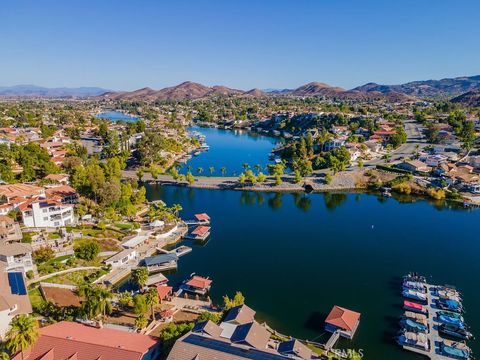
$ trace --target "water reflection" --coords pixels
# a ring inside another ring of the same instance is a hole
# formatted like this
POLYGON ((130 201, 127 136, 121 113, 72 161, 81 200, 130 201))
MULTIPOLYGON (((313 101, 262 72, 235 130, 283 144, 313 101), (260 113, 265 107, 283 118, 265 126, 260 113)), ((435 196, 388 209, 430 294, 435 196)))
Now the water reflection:
POLYGON ((327 209, 332 211, 336 209, 339 206, 343 205, 347 200, 347 194, 345 193, 326 193, 322 196, 324 197, 324 202, 326 206, 327 209))
POLYGON ((307 194, 303 193, 293 193, 294 203, 298 209, 303 210, 301 211, 307 212, 310 210, 311 206, 311 199, 307 194))
POLYGON ((283 194, 281 193, 274 193, 276 194, 272 197, 268 199, 268 203, 269 207, 273 210, 277 210, 281 208, 282 204, 282 200, 283 194))

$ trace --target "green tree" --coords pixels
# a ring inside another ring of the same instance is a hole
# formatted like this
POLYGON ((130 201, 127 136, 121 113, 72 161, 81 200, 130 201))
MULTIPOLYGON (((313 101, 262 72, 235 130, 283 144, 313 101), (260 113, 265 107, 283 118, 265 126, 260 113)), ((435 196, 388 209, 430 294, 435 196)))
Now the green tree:
POLYGON ((95 259, 100 252, 100 246, 96 241, 92 240, 83 240, 74 246, 74 250, 76 258, 82 259, 87 261, 91 261, 95 259))
POLYGON ((237 291, 234 296, 233 299, 230 298, 226 295, 224 295, 223 300, 223 308, 226 312, 227 311, 234 307, 241 305, 245 303, 245 298, 241 292, 237 291))
POLYGON ((135 325, 134 323, 135 328, 140 329, 140 330, 145 328, 148 324, 148 321, 144 315, 139 315, 135 320, 135 325))
POLYGON ((112 305, 110 300, 112 297, 111 291, 104 287, 99 285, 86 284, 79 287, 78 291, 79 295, 86 299, 82 302, 81 311, 88 319, 92 319, 100 315, 104 316, 112 312, 112 305))
POLYGON ((224 175, 225 177, 225 175, 227 171, 226 167, 224 166, 222 166, 220 170, 223 177, 224 175))
POLYGON ((32 256, 36 263, 42 263, 50 260, 54 258, 55 257, 55 253, 53 249, 52 248, 47 246, 43 246, 33 252, 32 256))
POLYGON ((151 311, 151 315, 152 321, 155 320, 154 306, 159 304, 159 300, 158 293, 156 288, 149 288, 149 290, 147 291, 145 296, 146 304, 150 307, 151 311))
POLYGON ((37 320, 33 317, 28 315, 20 314, 13 318, 10 324, 10 327, 6 334, 5 339, 6 347, 14 354, 20 351, 22 359, 24 358, 24 351, 33 346, 34 346, 39 336, 38 325, 37 320))
POLYGON ((146 302, 146 298, 145 295, 141 294, 138 294, 134 296, 133 300, 134 306, 134 310, 135 314, 140 315, 144 315, 148 308, 148 306, 146 302))
POLYGON ((472 149, 476 139, 476 135, 475 128, 473 121, 469 121, 465 120, 463 123, 463 127, 461 132, 461 136, 462 142, 463 142, 462 147, 468 151, 472 149))
POLYGON ((259 172, 257 177, 257 181, 260 183, 261 183, 265 182, 266 178, 266 176, 261 172, 259 172))
POLYGON ((186 176, 186 180, 190 186, 191 185, 195 182, 195 179, 192 173, 190 171, 188 172, 187 172, 186 176))
POLYGON ((210 165, 209 170, 210 175, 213 175, 214 171, 215 173, 215 169, 212 165, 211 167, 210 165))
POLYGON ((246 180, 246 176, 243 172, 242 175, 241 173, 238 179, 238 182, 243 186, 245 184, 246 180))
POLYGON ((294 183, 299 183, 302 179, 302 178, 301 174, 299 170, 296 170, 294 174, 294 183))
POLYGON ((199 175, 203 173, 204 171, 203 167, 198 167, 197 170, 197 172, 199 175))
POLYGON ((330 184, 331 184, 331 183, 333 179, 332 175, 328 173, 327 175, 326 173, 324 180, 327 185, 330 184))
POLYGON ((119 303, 122 308, 126 309, 129 307, 133 300, 131 293, 127 291, 123 291, 125 292, 120 293, 118 297, 118 299, 119 303))
POLYGON ((6 352, 2 351, 0 351, 0 360, 9 360, 10 358, 10 357, 6 352))
POLYGON ((144 287, 148 279, 149 273, 148 274, 148 269, 145 267, 141 267, 134 269, 132 272, 132 279, 140 288, 144 287))

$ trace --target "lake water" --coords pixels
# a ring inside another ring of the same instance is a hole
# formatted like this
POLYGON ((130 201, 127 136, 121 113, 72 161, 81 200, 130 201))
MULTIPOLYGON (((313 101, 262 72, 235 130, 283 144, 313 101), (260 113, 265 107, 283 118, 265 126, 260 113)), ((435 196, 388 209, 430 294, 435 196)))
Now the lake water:
MULTIPOLYGON (((362 313, 360 326, 353 341, 341 340, 338 347, 364 349, 365 359, 417 359, 416 355, 402 350, 393 341, 402 314, 399 278, 411 270, 427 275, 436 284, 446 283, 455 285, 462 291, 467 312, 465 318, 473 333, 480 337, 480 261, 479 211, 466 211, 432 204, 424 200, 405 202, 364 194, 280 194, 198 189, 149 185, 146 190, 149 199, 162 199, 168 204, 178 203, 183 206, 182 217, 189 218, 195 213, 206 212, 212 217, 212 235, 206 246, 194 245, 193 251, 180 259, 178 271, 169 276, 171 284, 177 284, 193 272, 213 278, 212 298, 219 303, 223 294, 233 295, 239 289, 246 297, 246 302, 257 311, 257 318, 283 333, 305 339, 324 340, 323 321, 332 306, 336 304, 362 313)), ((478 343, 470 342, 471 347, 478 354, 480 350, 478 343)))
POLYGON ((203 170, 202 175, 222 175, 221 168, 225 166, 226 170, 225 175, 232 176, 236 176, 244 171, 243 164, 248 163, 252 169, 255 165, 259 164, 263 169, 269 163, 268 156, 277 143, 278 139, 240 130, 226 130, 214 128, 208 128, 192 127, 189 131, 196 131, 200 132, 206 136, 206 143, 210 146, 210 150, 192 158, 181 170, 182 173, 187 172, 189 166, 194 175, 199 175, 198 169, 200 166, 203 170), (214 167, 214 172, 210 173, 209 168, 214 167))
POLYGON ((104 111, 97 114, 96 117, 99 118, 108 120, 116 122, 117 121, 123 121, 128 122, 137 121, 139 118, 135 116, 127 114, 124 113, 120 111, 108 110, 109 111, 104 111))

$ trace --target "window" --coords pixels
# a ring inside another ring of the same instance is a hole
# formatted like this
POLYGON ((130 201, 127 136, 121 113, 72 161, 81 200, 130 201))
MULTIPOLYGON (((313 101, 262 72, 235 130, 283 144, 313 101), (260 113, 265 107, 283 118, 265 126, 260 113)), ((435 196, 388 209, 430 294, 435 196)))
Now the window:
POLYGON ((43 219, 44 221, 48 221, 48 217, 44 217, 43 219))
POLYGON ((54 221, 54 226, 59 226, 60 224, 60 222, 56 221, 55 223, 54 221))
POLYGON ((42 213, 47 213, 48 210, 46 208, 42 210, 44 212, 42 213))

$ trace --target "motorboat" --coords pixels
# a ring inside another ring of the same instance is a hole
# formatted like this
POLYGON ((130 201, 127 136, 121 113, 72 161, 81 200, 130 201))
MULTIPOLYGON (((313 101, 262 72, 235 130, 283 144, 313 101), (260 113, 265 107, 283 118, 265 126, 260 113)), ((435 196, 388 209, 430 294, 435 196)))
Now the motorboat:
POLYGON ((427 333, 428 331, 428 326, 420 323, 410 318, 403 318, 400 323, 402 327, 409 331, 416 333, 427 333))
POLYGON ((440 298, 436 300, 436 304, 441 310, 445 310, 452 311, 460 313, 464 311, 461 303, 458 301, 450 299, 444 299, 440 298))
POLYGON ((425 276, 419 275, 419 274, 415 272, 412 272, 405 276, 404 277, 404 281, 408 281, 417 282, 426 283, 426 279, 425 276))
POLYGON ((459 320, 463 321, 463 318, 461 314, 455 312, 442 310, 437 312, 437 316, 443 315, 448 316, 454 318, 461 319, 459 320))
POLYGON ((469 347, 465 343, 452 341, 448 340, 443 340, 439 347, 441 351, 445 356, 450 357, 456 359, 466 360, 470 359, 471 351, 469 347))
POLYGON ((441 335, 442 334, 464 340, 472 340, 474 337, 472 333, 471 333, 466 329, 462 327, 451 325, 444 324, 440 324, 439 328, 438 329, 441 335))
POLYGON ((423 305, 413 302, 406 300, 405 300, 403 305, 405 310, 408 310, 417 313, 425 315, 429 314, 428 313, 428 308, 423 305))
POLYGON ((462 318, 453 317, 446 315, 439 315, 437 318, 438 322, 449 325, 456 326, 463 328, 465 328, 465 325, 462 318))
POLYGON ((420 282, 408 281, 404 281, 403 286, 403 288, 406 288, 418 291, 425 293, 427 292, 427 289, 424 283, 420 282))
POLYGON ((403 346, 408 346, 420 349, 425 351, 429 351, 429 344, 428 339, 426 335, 421 333, 417 333, 405 331, 403 331, 399 336, 397 339, 398 343, 403 346))
POLYGON ((410 289, 403 288, 402 295, 406 298, 417 300, 425 302, 427 301, 427 297, 424 293, 410 289))

